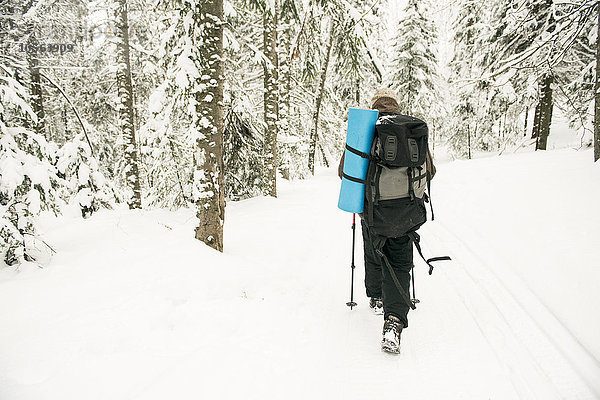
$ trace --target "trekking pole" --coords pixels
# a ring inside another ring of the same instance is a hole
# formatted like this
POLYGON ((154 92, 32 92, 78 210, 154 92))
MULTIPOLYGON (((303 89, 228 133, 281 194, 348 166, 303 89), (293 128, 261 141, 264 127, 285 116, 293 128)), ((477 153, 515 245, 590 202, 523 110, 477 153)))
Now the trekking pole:
POLYGON ((351 297, 350 301, 345 304, 351 308, 351 311, 355 305, 356 307, 357 305, 358 304, 353 301, 353 288, 354 274, 355 264, 354 260, 355 246, 355 232, 356 228, 355 217, 356 213, 353 213, 352 232, 353 232, 352 241, 352 248, 351 269, 352 273, 351 274, 351 297))
POLYGON ((420 303, 420 300, 416 298, 415 290, 415 286, 414 269, 414 264, 412 269, 411 267, 412 282, 413 294, 411 301, 414 304, 412 305, 416 305, 418 303, 420 303))

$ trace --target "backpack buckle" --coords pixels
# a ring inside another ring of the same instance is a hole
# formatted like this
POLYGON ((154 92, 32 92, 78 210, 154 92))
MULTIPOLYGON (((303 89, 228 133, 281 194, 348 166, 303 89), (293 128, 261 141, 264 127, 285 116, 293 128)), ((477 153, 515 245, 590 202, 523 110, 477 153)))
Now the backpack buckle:
POLYGON ((418 145, 416 140, 412 138, 408 138, 408 145, 411 162, 418 162, 419 160, 419 150, 418 145))
POLYGON ((395 136, 388 136, 386 139, 384 144, 385 156, 386 161, 393 161, 396 159, 397 151, 397 140, 395 136))

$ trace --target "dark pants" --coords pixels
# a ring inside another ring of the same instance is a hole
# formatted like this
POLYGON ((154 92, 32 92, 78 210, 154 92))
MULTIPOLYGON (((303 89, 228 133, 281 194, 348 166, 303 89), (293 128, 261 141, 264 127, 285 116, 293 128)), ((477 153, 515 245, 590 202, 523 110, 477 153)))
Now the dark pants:
POLYGON ((385 238, 371 234, 363 219, 361 222, 364 246, 365 268, 365 284, 368 297, 382 297, 385 317, 393 315, 399 318, 406 328, 408 324, 407 316, 409 308, 395 284, 382 258, 375 252, 375 248, 383 246, 383 251, 403 289, 409 294, 410 278, 410 272, 413 267, 413 251, 412 244, 407 235, 395 238, 385 238))

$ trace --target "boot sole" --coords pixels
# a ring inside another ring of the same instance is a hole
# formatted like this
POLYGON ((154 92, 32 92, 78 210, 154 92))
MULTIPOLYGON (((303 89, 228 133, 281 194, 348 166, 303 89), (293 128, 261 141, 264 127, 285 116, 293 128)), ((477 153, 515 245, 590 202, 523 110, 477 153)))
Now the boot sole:
POLYGON ((381 344, 381 350, 384 352, 392 354, 400 354, 400 347, 397 345, 389 341, 385 340, 383 340, 381 344))

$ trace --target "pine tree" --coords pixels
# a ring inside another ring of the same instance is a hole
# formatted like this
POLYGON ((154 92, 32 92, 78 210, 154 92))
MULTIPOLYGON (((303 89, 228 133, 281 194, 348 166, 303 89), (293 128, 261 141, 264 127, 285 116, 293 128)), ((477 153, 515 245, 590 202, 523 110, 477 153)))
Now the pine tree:
POLYGON ((249 111, 243 108, 243 104, 237 104, 234 100, 230 107, 226 107, 224 122, 224 146, 225 186, 227 200, 240 200, 262 195, 263 180, 262 163, 263 145, 261 130, 249 111))
POLYGON ((86 133, 77 135, 65 144, 58 150, 55 165, 59 175, 64 181, 64 185, 71 197, 79 205, 83 218, 88 218, 95 212, 102 208, 112 209, 117 203, 122 201, 121 195, 112 182, 107 179, 102 171, 99 163, 93 152, 92 148, 84 137, 86 133))
POLYGON ((417 0, 410 0, 405 8, 403 16, 399 23, 397 33, 394 42, 395 57, 392 69, 394 86, 400 98, 400 108, 402 113, 425 118, 435 98, 435 81, 437 73, 437 66, 436 57, 433 51, 435 47, 437 36, 434 23, 426 17, 417 0))
MULTIPOLYGON (((36 124, 37 116, 28 102, 26 90, 15 78, 15 65, 0 64, 0 172, 0 248, 4 263, 8 265, 20 264, 26 261, 43 262, 49 257, 51 249, 37 236, 35 216, 42 210, 52 210, 57 212, 61 202, 59 195, 61 181, 53 164, 56 147, 46 141, 43 136, 23 126, 23 119, 28 118, 36 124)), ((17 67, 24 68, 23 64, 17 67)))
POLYGON ((456 116, 450 121, 448 128, 452 135, 447 138, 453 152, 459 156, 471 158, 473 150, 479 148, 480 141, 486 134, 489 129, 485 107, 489 103, 487 83, 481 80, 483 59, 486 50, 484 41, 487 34, 486 24, 484 19, 483 4, 477 0, 465 0, 462 5, 455 24, 455 31, 454 40, 455 50, 453 59, 451 63, 452 74, 451 79, 451 89, 454 94, 452 115, 456 116))
MULTIPOLYGON (((225 194, 227 200, 239 200, 268 193, 265 187, 274 181, 266 178, 265 163, 265 154, 269 152, 270 146, 265 147, 264 136, 266 132, 264 121, 265 113, 265 91, 264 93, 266 57, 254 43, 264 42, 264 12, 258 5, 238 9, 229 9, 226 15, 227 24, 224 33, 228 45, 224 49, 225 86, 224 91, 224 142, 225 194), (255 29, 262 24, 263 29, 255 29)), ((277 148, 277 158, 279 159, 279 148, 277 148)), ((279 131, 276 144, 279 144, 279 131)))

